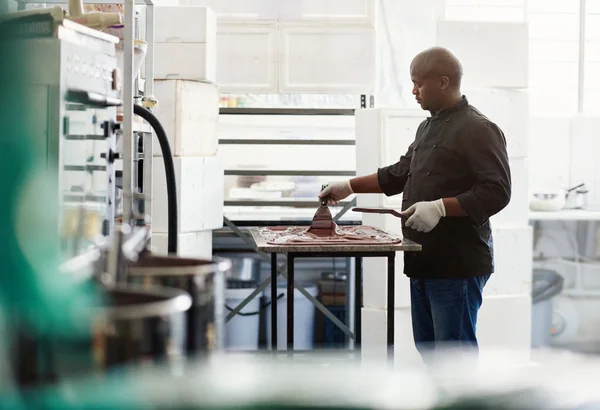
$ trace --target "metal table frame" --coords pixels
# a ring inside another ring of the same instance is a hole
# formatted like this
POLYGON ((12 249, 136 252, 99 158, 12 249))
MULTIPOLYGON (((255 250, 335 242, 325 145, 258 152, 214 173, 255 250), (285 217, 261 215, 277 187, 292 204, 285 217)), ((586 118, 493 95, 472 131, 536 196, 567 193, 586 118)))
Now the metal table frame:
POLYGON ((278 351, 277 338, 277 282, 277 278, 280 274, 277 265, 277 254, 287 254, 287 334, 286 341, 288 355, 292 356, 294 347, 294 298, 289 296, 297 289, 328 317, 333 316, 326 308, 294 280, 294 261, 299 258, 324 257, 354 257, 356 261, 355 278, 355 333, 350 332, 345 325, 335 318, 339 323, 333 322, 356 341, 356 346, 360 347, 362 296, 362 257, 387 257, 387 274, 388 278, 387 287, 387 357, 389 361, 393 361, 394 353, 394 337, 395 277, 395 257, 397 251, 421 251, 421 246, 409 240, 405 239, 402 243, 376 246, 369 250, 366 246, 354 245, 300 246, 279 246, 267 244, 260 234, 258 228, 251 228, 250 232, 257 251, 271 254, 271 349, 274 354, 278 351))
MULTIPOLYGON (((294 267, 295 260, 299 258, 324 257, 354 257, 355 261, 354 332, 349 333, 355 342, 355 349, 360 349, 362 325, 361 317, 363 289, 362 282, 362 257, 387 257, 387 300, 388 306, 395 306, 395 251, 387 252, 326 252, 287 252, 287 294, 291 295, 299 285, 295 284, 294 267)), ((291 355, 294 349, 294 298, 287 296, 287 319, 286 325, 287 329, 287 352, 291 355)), ((387 309, 387 334, 388 360, 393 359, 394 334, 394 309, 387 309)), ((277 350, 277 303, 271 303, 271 348, 274 354, 277 350)), ((271 252, 271 283, 276 285, 278 276, 277 265, 277 252, 271 252)), ((271 285, 271 301, 277 300, 277 287, 271 285)))
MULTIPOLYGON (((271 261, 268 254, 257 249, 256 243, 245 233, 237 226, 227 218, 223 217, 224 225, 230 229, 261 257, 266 261, 271 261)), ((337 326, 341 329, 350 337, 354 340, 354 335, 350 331, 340 320, 314 298, 303 288, 299 286, 299 290, 306 297, 328 318, 337 326)), ((265 289, 272 282, 270 277, 260 284, 257 288, 226 316, 225 322, 228 322, 265 289)), ((341 217, 356 203, 356 198, 344 205, 343 209, 338 212, 333 218, 333 222, 338 222, 341 217)), ((285 271, 287 265, 283 264, 277 268, 277 272, 287 278, 285 271)))

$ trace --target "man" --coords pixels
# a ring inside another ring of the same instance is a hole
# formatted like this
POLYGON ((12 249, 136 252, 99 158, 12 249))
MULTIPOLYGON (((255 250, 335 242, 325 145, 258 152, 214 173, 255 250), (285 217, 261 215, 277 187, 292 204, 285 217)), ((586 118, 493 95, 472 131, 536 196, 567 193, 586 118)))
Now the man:
POLYGON ((482 291, 494 268, 492 236, 489 218, 501 210, 509 203, 511 195, 511 179, 504 134, 499 127, 470 105, 461 92, 462 65, 448 49, 433 47, 418 54, 411 63, 410 72, 417 104, 432 114, 418 126, 415 140, 396 164, 378 169, 377 173, 331 184, 318 195, 332 205, 354 193, 383 193, 388 196, 403 193, 402 218, 404 236, 422 245, 422 252, 406 252, 404 272, 410 279, 412 324, 415 343, 424 359, 437 346, 447 343, 477 350, 476 325, 477 315, 482 302, 482 291))

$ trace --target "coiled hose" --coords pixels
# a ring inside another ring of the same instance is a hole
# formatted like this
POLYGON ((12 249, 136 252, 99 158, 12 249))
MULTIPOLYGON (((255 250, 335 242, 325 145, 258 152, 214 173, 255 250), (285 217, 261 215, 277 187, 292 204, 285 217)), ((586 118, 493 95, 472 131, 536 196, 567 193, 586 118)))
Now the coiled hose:
POLYGON ((176 254, 178 246, 177 236, 178 224, 177 201, 177 192, 174 166, 172 154, 166 133, 162 125, 152 112, 140 105, 134 104, 134 114, 139 116, 149 123, 154 130, 160 145, 165 169, 168 207, 168 253, 176 254))

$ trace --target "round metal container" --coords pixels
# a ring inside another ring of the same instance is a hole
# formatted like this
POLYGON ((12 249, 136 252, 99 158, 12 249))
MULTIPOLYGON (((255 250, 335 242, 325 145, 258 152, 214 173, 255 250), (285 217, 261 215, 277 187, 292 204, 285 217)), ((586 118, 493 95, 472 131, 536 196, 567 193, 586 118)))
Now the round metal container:
POLYGON ((192 306, 186 313, 186 333, 179 336, 185 337, 186 352, 190 355, 202 354, 222 350, 224 345, 223 335, 224 323, 224 302, 225 280, 231 268, 231 261, 223 258, 205 259, 186 258, 148 254, 143 256, 129 267, 128 280, 141 286, 169 286, 181 289, 187 292, 192 298, 192 306))
POLYGON ((132 287, 116 287, 104 290, 102 306, 92 307, 93 319, 90 325, 90 331, 87 337, 44 337, 29 331, 25 331, 21 333, 14 364, 18 383, 23 386, 51 383, 96 372, 103 373, 123 366, 152 362, 159 362, 183 355, 184 344, 177 340, 176 336, 186 330, 182 326, 184 313, 191 307, 192 299, 184 290, 170 288, 150 287, 143 289, 132 287))

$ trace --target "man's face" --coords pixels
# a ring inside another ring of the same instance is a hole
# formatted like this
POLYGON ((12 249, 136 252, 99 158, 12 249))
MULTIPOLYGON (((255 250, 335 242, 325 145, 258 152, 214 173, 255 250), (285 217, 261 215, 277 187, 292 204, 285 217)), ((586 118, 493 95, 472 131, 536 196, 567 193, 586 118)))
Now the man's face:
POLYGON ((430 75, 424 75, 415 70, 411 70, 411 79, 413 83, 413 88, 412 92, 421 108, 424 110, 436 111, 438 109, 440 100, 442 95, 442 85, 438 78, 430 75))

